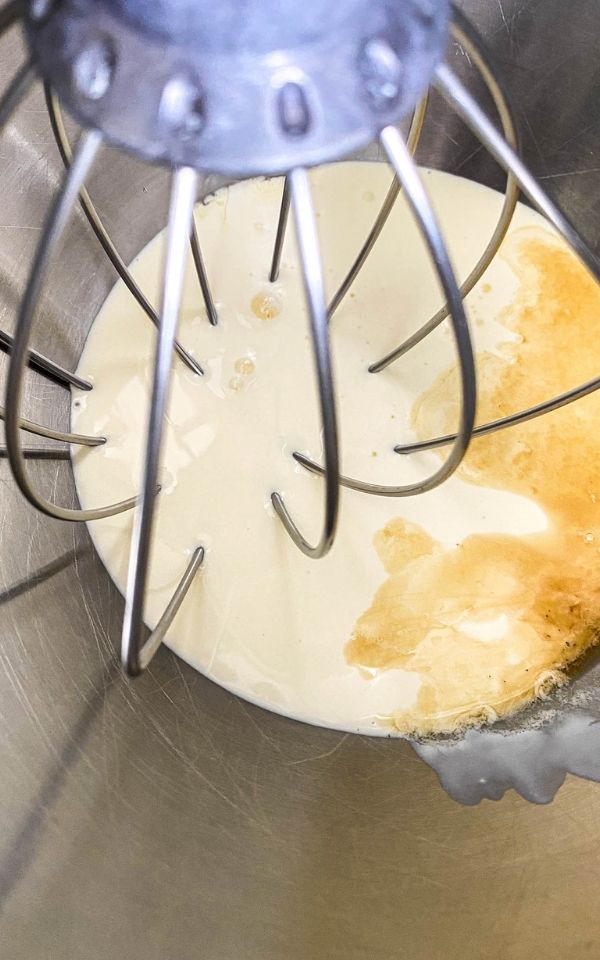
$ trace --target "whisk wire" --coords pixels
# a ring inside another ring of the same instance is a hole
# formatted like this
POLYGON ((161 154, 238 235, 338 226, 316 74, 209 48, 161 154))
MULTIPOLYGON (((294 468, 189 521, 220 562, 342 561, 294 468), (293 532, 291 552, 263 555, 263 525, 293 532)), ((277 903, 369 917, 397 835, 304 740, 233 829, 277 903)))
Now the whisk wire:
MULTIPOLYGON (((106 441, 105 437, 78 434, 67 432, 57 431, 27 419, 19 418, 19 428, 25 432, 49 439, 64 442, 71 444, 90 447, 103 445, 106 441)), ((6 421, 6 410, 4 406, 0 406, 0 420, 6 421)))
MULTIPOLYGON (((67 389, 73 386, 83 391, 89 391, 93 388, 90 382, 67 370, 37 351, 30 349, 27 362, 30 367, 50 380, 67 389)), ((0 350, 10 355, 15 339, 5 331, 0 330, 0 350)))
MULTIPOLYGON (((592 394, 600 389, 600 377, 596 377, 549 400, 542 402, 524 410, 476 427, 473 431, 473 440, 541 417, 592 394)), ((406 454, 439 448, 455 441, 456 437, 453 433, 444 436, 408 444, 399 444, 393 449, 400 454, 406 454)))
POLYGON ((179 583, 156 626, 139 650, 138 663, 134 669, 127 667, 127 672, 133 676, 145 670, 160 646, 184 599, 188 592, 191 585, 205 558, 205 552, 203 547, 197 547, 193 552, 189 562, 179 583))
POLYGON ((218 323, 218 314, 209 283, 200 244, 197 228, 193 219, 190 239, 191 251, 198 280, 201 290, 208 319, 210 324, 215 327, 218 323))
MULTIPOLYGON (((515 150, 519 150, 519 139, 516 121, 510 102, 496 76, 486 60, 481 54, 470 24, 460 11, 454 9, 451 27, 452 35, 466 50, 469 56, 481 74, 493 99, 501 121, 506 139, 515 150)), ((492 235, 478 262, 462 284, 460 290, 461 296, 464 300, 482 278, 498 252, 511 224, 519 197, 519 187, 513 174, 509 170, 504 200, 499 219, 492 235)), ((397 347, 380 360, 368 366, 371 373, 379 373, 418 345, 448 318, 448 305, 444 304, 429 320, 397 347)))
MULTIPOLYGON (((400 486, 389 486, 370 483, 343 476, 339 478, 342 485, 355 490, 383 497, 408 497, 428 492, 446 481, 456 470, 462 461, 468 448, 474 425, 476 406, 476 377, 473 350, 468 324, 458 285, 437 220, 413 159, 400 133, 394 127, 387 127, 382 131, 381 142, 401 184, 410 207, 429 250, 445 295, 451 309, 451 321, 461 374, 461 392, 460 427, 448 458, 434 474, 420 481, 400 486)), ((310 471, 319 474, 323 472, 321 467, 303 455, 295 454, 296 460, 310 471)))
MULTIPOLYGON (((35 78, 35 69, 32 61, 27 61, 19 68, 0 101, 0 131, 2 130, 29 91, 35 78)), ((73 385, 85 390, 91 389, 91 384, 73 374, 36 351, 31 350, 28 359, 28 364, 39 372, 67 388, 73 385)), ((10 355, 13 345, 13 337, 5 331, 0 330, 0 350, 10 355)), ((0 35, 2 30, 0 26, 0 35)))
POLYGON ((435 86, 502 167, 513 175, 526 195, 539 212, 553 225, 596 279, 600 282, 600 262, 567 218, 539 184, 518 154, 499 132, 464 85, 447 64, 441 64, 436 70, 435 86))
POLYGON ((84 182, 101 145, 102 137, 96 131, 82 135, 75 154, 73 164, 65 176, 60 192, 53 203, 47 217, 36 252, 28 283, 21 303, 7 379, 5 409, 5 429, 7 453, 14 479, 25 498, 42 513, 60 520, 81 522, 112 516, 132 508, 137 501, 133 498, 105 507, 86 510, 69 509, 57 506, 38 494, 30 482, 21 448, 20 437, 21 422, 20 412, 23 390, 24 371, 36 308, 51 259, 61 238, 81 186, 84 182))
MULTIPOLYGON (((392 210, 401 189, 395 177, 372 228, 362 247, 328 307, 328 315, 330 320, 351 288, 357 276, 374 246, 392 210)), ((269 281, 274 282, 278 279, 288 220, 290 201, 287 177, 284 182, 271 268, 269 274, 269 281)), ((421 136, 427 109, 429 95, 426 94, 419 103, 414 112, 408 138, 409 149, 415 154, 421 136)))
MULTIPOLYGON (((158 328, 159 322, 158 315, 137 283, 110 238, 85 186, 82 187, 79 197, 80 205, 94 233, 119 276, 136 301, 154 325, 158 328)), ((74 159, 58 99, 47 82, 44 82, 44 89, 47 107, 51 126, 61 158, 67 171, 74 159)), ((176 343, 174 348, 181 360, 197 375, 203 375, 203 369, 198 363, 180 344, 176 343)))
POLYGON ((339 459, 336 406, 322 266, 315 214, 307 170, 297 167, 288 176, 290 199, 293 212, 310 325, 318 391, 324 451, 325 502, 324 520, 320 538, 314 546, 307 541, 291 517, 280 494, 274 491, 271 498, 274 508, 295 545, 306 555, 316 560, 326 555, 332 546, 336 530, 339 507, 339 459))
MULTIPOLYGON (((375 245, 382 231, 401 192, 401 185, 395 175, 381 208, 367 237, 356 258, 328 306, 328 313, 330 321, 351 288, 375 245)), ((414 155, 418 148, 426 116, 429 99, 429 92, 421 100, 415 110, 409 131, 407 143, 409 151, 414 155)))
POLYGON ((288 178, 286 177, 283 184, 281 201, 274 247, 272 261, 269 273, 269 282, 276 282, 279 276, 283 246, 286 234, 290 207, 290 192, 288 178))
MULTIPOLYGON (((66 448, 34 447, 22 447, 22 454, 25 459, 48 461, 70 461, 70 450, 66 448)), ((0 459, 7 459, 8 455, 6 446, 0 444, 0 459)))
POLYGON ((163 442, 163 425, 168 405, 173 345, 176 337, 187 257, 187 244, 191 234, 193 211, 196 195, 197 174, 190 167, 174 171, 167 234, 160 319, 155 357, 151 399, 146 438, 140 506, 135 515, 131 544, 121 651, 123 665, 128 674, 134 676, 143 670, 158 647, 165 632, 203 559, 202 547, 196 550, 176 593, 164 614, 153 636, 143 646, 142 641, 144 607, 149 570, 154 520, 155 494, 158 480, 163 442))

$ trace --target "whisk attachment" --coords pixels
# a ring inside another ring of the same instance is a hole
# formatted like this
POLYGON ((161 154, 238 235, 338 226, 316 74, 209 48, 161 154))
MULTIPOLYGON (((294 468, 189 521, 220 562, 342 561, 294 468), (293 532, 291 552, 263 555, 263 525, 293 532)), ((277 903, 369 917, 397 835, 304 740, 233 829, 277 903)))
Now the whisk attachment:
MULTIPOLYGON (((469 445, 474 425, 476 406, 476 379, 474 355, 467 321, 458 285, 440 229, 413 159, 400 133, 394 127, 387 127, 381 132, 381 142, 391 163, 431 255, 443 290, 450 307, 452 328, 461 371, 461 397, 460 428, 455 437, 453 447, 446 461, 433 475, 420 481, 400 486, 389 486, 376 484, 341 476, 340 483, 348 488, 379 496, 399 498, 419 495, 435 488, 447 480, 462 462, 469 445)), ((313 473, 322 473, 322 468, 303 455, 296 453, 294 458, 313 473)))
POLYGON ((300 532, 280 492, 272 492, 273 509, 293 543, 309 558, 323 558, 334 543, 341 485, 379 497, 412 497, 433 489, 449 478, 461 463, 472 438, 545 414, 600 388, 600 377, 527 410, 475 428, 476 394, 475 362, 463 300, 485 273, 509 227, 521 188, 558 229, 598 280, 600 263, 523 165, 512 109, 476 32, 460 12, 453 9, 451 31, 477 66, 495 102, 504 132, 500 133, 443 60, 451 12, 447 0, 305 0, 286 18, 278 0, 221 0, 216 17, 212 0, 65 0, 51 5, 11 0, 0 9, 0 34, 23 16, 30 57, 11 82, 0 103, 0 127, 26 95, 37 70, 42 74, 52 129, 66 169, 62 188, 47 217, 19 314, 15 337, 0 332, 0 348, 11 353, 5 409, 0 410, 6 422, 6 454, 19 489, 34 507, 53 518, 81 522, 112 516, 135 507, 122 640, 122 661, 127 672, 135 676, 149 664, 204 561, 204 546, 193 544, 187 566, 154 631, 146 639, 143 625, 161 459, 163 422, 167 411, 173 350, 195 374, 203 368, 176 340, 183 281, 190 248, 209 323, 216 327, 219 319, 193 215, 199 171, 229 176, 282 175, 284 184, 269 279, 278 280, 288 220, 293 215, 312 342, 323 442, 322 464, 296 451, 295 461, 323 478, 324 512, 319 539, 313 544, 300 532), (21 445, 20 431, 72 445, 99 446, 106 438, 55 431, 20 417, 25 363, 68 385, 90 390, 91 385, 29 349, 36 306, 50 262, 76 200, 124 284, 158 330, 140 497, 90 510, 68 510, 41 498, 27 477, 26 459, 69 456, 64 447, 53 451, 21 445), (400 453, 452 444, 449 455, 436 472, 417 483, 384 486, 340 475, 333 364, 327 326, 374 249, 401 190, 416 221, 437 272, 446 302, 423 327, 368 369, 376 373, 400 358, 449 317, 460 370, 460 417, 456 433, 394 448, 400 453), (509 174, 501 215, 488 245, 466 280, 459 286, 439 227, 413 159, 425 117, 426 93, 432 82, 509 174), (173 176, 160 311, 153 308, 114 246, 87 191, 86 177, 104 141, 171 167, 173 176), (310 166, 339 159, 379 138, 395 176, 372 228, 329 305, 326 300, 315 215, 307 170, 310 166), (59 100, 86 130, 73 153, 64 125, 59 100), (395 127, 414 110, 408 145, 395 127))

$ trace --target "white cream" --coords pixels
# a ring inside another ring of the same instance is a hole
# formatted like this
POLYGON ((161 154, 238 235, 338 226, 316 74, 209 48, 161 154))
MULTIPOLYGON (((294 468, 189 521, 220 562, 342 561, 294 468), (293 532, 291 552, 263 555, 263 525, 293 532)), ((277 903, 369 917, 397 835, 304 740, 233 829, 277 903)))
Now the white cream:
MULTIPOLYGON (((307 538, 317 539, 322 518, 322 481, 308 474, 291 459, 295 449, 321 459, 320 429, 306 314, 292 228, 287 238, 279 283, 267 282, 281 191, 281 180, 262 180, 236 185, 196 209, 197 226, 220 321, 216 329, 208 324, 191 261, 187 275, 178 340, 199 359, 207 374, 198 379, 176 358, 165 444, 146 620, 151 627, 157 622, 196 545, 205 546, 206 559, 167 637, 167 643, 189 663, 225 687, 268 708, 313 723, 370 734, 395 732, 377 720, 410 705, 419 693, 420 675, 399 670, 363 671, 347 664, 343 651, 358 617, 368 608, 385 575, 372 544, 374 534, 396 515, 414 521, 444 543, 457 543, 473 532, 527 533, 545 528, 545 516, 535 504, 511 493, 472 486, 455 477, 439 490, 408 500, 379 499, 343 489, 338 536, 330 555, 320 562, 307 559, 292 544, 270 505, 271 491, 279 490, 307 538), (273 295, 282 308, 274 319, 259 319, 250 307, 254 297, 273 295)), ((393 452, 394 443, 411 440, 410 412, 415 400, 455 358, 448 323, 412 352, 379 375, 368 374, 367 367, 419 327, 443 301, 426 251, 402 199, 331 326, 339 407, 342 468, 349 475, 387 484, 408 483, 440 465, 435 453, 403 458, 393 452)), ((155 330, 121 283, 116 284, 91 329, 77 372, 95 384, 92 393, 78 393, 73 403, 72 430, 105 435, 109 441, 102 447, 76 451, 75 477, 82 506, 100 505, 130 496, 137 490, 147 413, 155 330)), ((316 170, 312 175, 328 294, 333 294, 369 230, 391 178, 386 165, 350 162, 316 170)), ((493 232, 503 197, 479 185, 435 171, 422 172, 441 221, 459 277, 467 276, 493 232)), ((516 280, 507 263, 498 257, 479 286, 467 300, 477 347, 491 350, 512 336, 496 320, 516 290, 516 280)), ((132 514, 123 514, 90 525, 95 546, 118 588, 124 592, 132 514)), ((155 238, 138 257, 131 270, 144 291, 157 302, 162 260, 162 237, 155 238)), ((519 205, 512 229, 544 223, 533 211, 519 205)), ((501 622, 469 626, 485 643, 501 629, 501 622)))

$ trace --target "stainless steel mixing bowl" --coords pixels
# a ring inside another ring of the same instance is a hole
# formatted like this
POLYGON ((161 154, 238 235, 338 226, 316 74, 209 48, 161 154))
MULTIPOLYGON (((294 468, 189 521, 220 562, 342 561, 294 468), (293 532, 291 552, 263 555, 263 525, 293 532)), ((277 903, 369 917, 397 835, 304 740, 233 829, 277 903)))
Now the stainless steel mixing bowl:
MULTIPOLYGON (((362 738, 317 729, 265 713, 211 684, 163 647, 142 679, 127 682, 115 665, 122 601, 95 555, 85 530, 38 517, 17 494, 6 463, 0 465, 0 684, 1 802, 0 869, 2 956, 9 960, 112 960, 119 954, 131 960, 280 960, 453 960, 596 957, 600 950, 600 919, 594 894, 600 843, 599 787, 581 777, 600 777, 600 696, 594 668, 558 699, 538 707, 508 740, 503 730, 471 735, 457 743, 418 746, 418 753, 438 769, 453 799, 408 742, 362 738), (509 791, 501 802, 466 806, 514 785, 529 799, 509 791), (568 769, 574 771, 549 807, 530 803, 551 799, 568 769), (533 720, 547 717, 543 730, 529 730, 533 720)), ((502 67, 517 103, 527 160, 596 250, 600 249, 600 24, 597 0, 470 0, 462 5, 482 30, 502 67)), ((62 172, 39 90, 30 96, 0 141, 0 326, 10 330, 47 204, 62 172)), ((116 277, 79 212, 54 267, 38 320, 35 347, 73 367, 93 317, 116 277)), ((121 253, 129 260, 166 220, 165 173, 111 151, 98 166, 90 189, 121 253)), ((435 100, 426 128, 420 159, 501 187, 502 175, 456 120, 435 100)), ((27 415, 58 427, 67 423, 68 399, 62 390, 29 373, 27 415)), ((29 463, 40 489, 66 502, 75 496, 68 463, 29 463)), ((9 79, 20 54, 18 37, 11 35, 0 44, 0 88, 9 79)))

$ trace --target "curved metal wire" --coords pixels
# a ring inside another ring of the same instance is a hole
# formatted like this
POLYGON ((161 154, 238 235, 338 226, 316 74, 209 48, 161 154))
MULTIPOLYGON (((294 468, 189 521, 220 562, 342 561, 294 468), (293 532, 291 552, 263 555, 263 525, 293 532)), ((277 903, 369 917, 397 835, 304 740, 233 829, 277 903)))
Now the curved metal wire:
MULTIPOLYGON (((73 386, 83 391, 92 391, 92 384, 88 381, 69 371, 35 350, 30 349, 27 361, 28 366, 42 374, 49 379, 66 388, 73 386)), ((0 350, 10 355, 13 349, 14 339, 11 335, 0 329, 0 350)))
MULTIPOLYGON (((481 141, 505 168, 512 171, 523 189, 540 212, 546 216, 600 283, 600 263, 558 208, 553 203, 539 186, 520 159, 504 141, 470 95, 448 68, 437 70, 440 89, 450 104, 455 107, 481 141)), ((547 400, 520 411, 476 427, 473 432, 473 437, 479 437, 533 420, 587 396, 600 389, 600 376, 547 400)), ((455 434, 449 434, 428 440, 405 444, 399 444, 394 448, 398 454, 407 454, 441 447, 455 441, 455 434)), ((476 54, 479 59, 485 55, 484 47, 480 37, 462 13, 459 20, 461 29, 468 38, 470 51, 476 54)), ((487 67, 496 85, 501 83, 488 62, 487 67)), ((501 92, 506 99, 506 91, 501 92)))
POLYGON ((137 676, 146 669, 160 646, 186 595, 205 557, 204 547, 198 547, 193 552, 189 563, 178 585, 157 625, 140 649, 138 656, 137 663, 131 664, 124 662, 125 669, 130 676, 137 676))
POLYGON ((275 492, 271 497, 272 503, 286 530, 297 547, 306 555, 314 559, 322 558, 330 549, 334 540, 339 508, 339 461, 336 408, 328 329, 328 320, 317 228, 308 175, 304 168, 295 168, 288 176, 290 199, 293 212, 312 337, 312 343, 318 388, 324 450, 325 468, 320 471, 325 476, 325 509, 323 527, 319 541, 313 546, 306 540, 291 517, 280 494, 275 492))
POLYGON ((28 501, 42 513, 58 519, 70 521, 89 521, 118 514, 135 506, 136 499, 132 498, 109 506, 88 510, 78 510, 59 507, 39 495, 30 483, 20 443, 21 419, 19 413, 22 398, 24 371, 36 306, 52 255, 61 236, 80 189, 99 149, 102 137, 94 131, 82 136, 74 157, 73 165, 66 175, 61 189, 49 212, 42 232, 29 279, 21 304, 7 380, 5 414, 5 433, 8 458, 14 478, 19 488, 28 501))
MULTIPOLYGON (((25 459, 40 460, 63 461, 70 460, 70 451, 68 448, 22 447, 22 453, 25 459)), ((0 444, 0 459, 7 459, 8 455, 6 447, 0 444)))
MULTIPOLYGON (((27 61, 20 67, 7 88, 0 102, 0 132, 21 102, 28 93, 35 78, 35 69, 32 61, 27 61)), ((83 390, 90 390, 92 385, 34 350, 30 350, 28 358, 28 365, 65 387, 75 386, 83 390)), ((14 342, 13 337, 0 329, 0 350, 10 355, 14 342)), ((0 16, 0 36, 3 30, 0 16)), ((5 12, 5 7, 0 13, 5 12)))
MULTIPOLYGON (((32 421, 23 418, 19 418, 18 425, 21 430, 28 433, 49 439, 76 445, 80 445, 90 447, 103 445, 106 441, 106 437, 100 437, 57 431, 32 421)), ((7 416, 5 407, 0 406, 0 420, 5 421, 7 416)))
MULTIPOLYGON (((519 139, 517 127, 513 112, 500 84, 472 38, 468 22, 459 11, 454 10, 452 28, 453 37, 462 44, 480 72, 493 99, 503 127, 505 136, 515 150, 519 150, 519 139)), ((509 170, 504 201, 498 222, 488 243, 479 260, 460 288, 461 297, 465 299, 484 275, 497 253, 507 233, 513 218, 519 196, 519 187, 513 175, 509 170)), ((380 360, 369 366, 369 371, 375 373, 380 372, 415 347, 447 319, 449 312, 448 305, 444 304, 430 319, 400 345, 380 360)))
MULTIPOLYGON (((600 376, 547 401, 542 402, 524 410, 476 427, 473 432, 474 439, 524 423, 545 415, 568 405, 593 393, 600 389, 600 376)), ((408 444, 399 444, 393 449, 400 454, 406 454, 439 448, 455 441, 455 435, 450 434, 432 439, 408 444)))
MULTIPOLYGON (((158 327, 159 323, 158 315, 133 277, 127 266, 116 249, 101 220, 86 188, 82 186, 78 200, 91 227, 110 261, 131 294, 154 325, 158 327)), ((67 171, 74 159, 58 99, 47 82, 44 82, 44 90, 48 112, 52 129, 61 158, 67 171)), ((174 349, 185 364, 196 374, 203 375, 203 369, 193 357, 180 345, 176 343, 174 349)))
MULTIPOLYGON (((395 176, 380 211, 370 232, 349 271, 328 306, 328 315, 330 320, 353 284, 385 225, 401 189, 395 176)), ((284 183, 273 255, 269 278, 270 282, 275 282, 278 278, 289 213, 290 199, 287 176, 284 183)), ((415 108, 408 138, 408 146, 411 153, 415 153, 422 133, 429 97, 428 92, 415 108)))
POLYGON ((287 175, 283 184, 282 195, 272 261, 269 273, 269 282, 276 282, 279 276, 283 248, 289 216, 290 204, 290 191, 287 175))
MULTIPOLYGON (((395 175, 372 228, 355 260, 331 301, 328 307, 328 314, 330 320, 351 288, 355 280, 376 243, 386 223, 401 191, 401 185, 395 175)), ((418 104, 414 113, 407 141, 407 145, 411 154, 415 154, 419 144, 425 120, 429 99, 428 92, 418 104)))
POLYGON ((185 574, 159 625, 146 643, 142 645, 144 605, 148 578, 154 516, 155 491, 157 486, 161 455, 164 421, 168 403, 172 353, 177 329, 196 191, 197 175, 190 167, 174 171, 169 214, 159 330, 155 357, 152 392, 146 439, 140 507, 136 512, 131 544, 121 651, 123 666, 132 677, 142 671, 156 651, 204 556, 201 546, 196 550, 185 574))
POLYGON ((540 186, 519 156, 505 140, 459 79, 447 65, 443 64, 437 68, 435 86, 502 167, 513 174, 522 189, 539 212, 548 219, 566 241, 595 278, 600 282, 600 262, 563 213, 540 186))
POLYGON ((201 290, 208 319, 212 326, 218 325, 218 315, 216 307, 210 287, 204 261, 201 250, 199 238, 195 222, 193 218, 190 238, 190 242, 193 260, 197 276, 201 290))
MULTIPOLYGON (((448 303, 451 309, 451 322, 461 370, 461 405, 460 426, 453 448, 446 461, 433 475, 421 481, 401 486, 389 486, 369 483, 342 476, 339 483, 349 488, 375 495, 387 497, 406 497, 424 493, 437 487, 451 476, 462 462, 470 441, 473 429, 476 409, 476 377, 473 350, 467 321, 459 289, 437 221, 415 164, 399 132, 394 127, 387 127, 382 131, 381 142, 404 190, 407 200, 428 247, 448 303)), ((323 473, 322 468, 301 454, 294 454, 296 460, 312 472, 323 473)))

